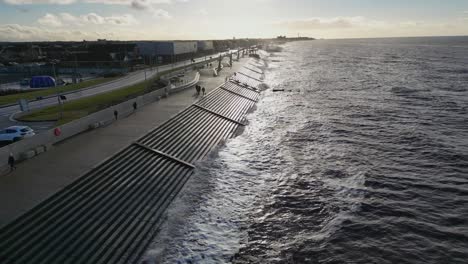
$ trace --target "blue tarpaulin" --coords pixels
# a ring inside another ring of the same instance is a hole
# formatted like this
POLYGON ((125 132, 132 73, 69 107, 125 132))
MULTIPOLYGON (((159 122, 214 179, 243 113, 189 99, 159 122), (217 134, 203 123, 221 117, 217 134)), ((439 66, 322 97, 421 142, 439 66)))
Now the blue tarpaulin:
POLYGON ((30 88, 39 88, 50 87, 54 87, 56 83, 54 78, 50 76, 35 76, 31 78, 30 83, 30 88))

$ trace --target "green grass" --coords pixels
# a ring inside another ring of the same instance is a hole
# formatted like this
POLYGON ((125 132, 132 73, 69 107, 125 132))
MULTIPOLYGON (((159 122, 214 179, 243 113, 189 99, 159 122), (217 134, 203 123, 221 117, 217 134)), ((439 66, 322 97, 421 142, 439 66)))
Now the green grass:
POLYGON ((21 121, 30 121, 53 120, 58 120, 58 125, 64 124, 76 119, 84 117, 90 114, 133 98, 150 91, 149 86, 151 81, 150 80, 110 92, 105 93, 68 102, 63 105, 63 116, 59 121, 60 115, 60 107, 58 105, 40 109, 18 119, 21 121))
POLYGON ((107 82, 114 80, 119 77, 113 77, 111 78, 99 78, 65 86, 61 86, 40 90, 15 94, 0 96, 0 105, 4 105, 8 104, 17 103, 21 99, 32 100, 42 96, 43 97, 56 94, 60 92, 67 92, 81 89, 89 87, 107 82))
POLYGON ((157 80, 163 75, 183 69, 185 67, 179 67, 167 71, 161 72, 156 76, 150 79, 131 86, 129 86, 112 91, 68 102, 63 105, 63 114, 61 119, 60 116, 60 106, 53 106, 34 111, 18 119, 18 120, 27 122, 30 121, 58 120, 57 125, 61 125, 86 116, 109 107, 126 101, 154 90, 151 86, 152 83, 157 80))

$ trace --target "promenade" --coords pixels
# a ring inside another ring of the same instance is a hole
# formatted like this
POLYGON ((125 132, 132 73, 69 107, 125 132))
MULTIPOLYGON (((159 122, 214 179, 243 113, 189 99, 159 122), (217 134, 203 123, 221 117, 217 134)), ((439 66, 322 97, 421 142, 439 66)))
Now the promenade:
MULTIPOLYGON (((50 151, 19 164, 17 170, 0 178, 0 200, 9 202, 0 202, 0 227, 10 222, 78 178, 104 160, 142 136, 191 104, 201 98, 195 95, 195 89, 189 89, 175 94, 140 109, 130 116, 104 127, 81 134, 57 145, 50 151)), ((226 77, 230 76, 245 64, 248 58, 241 58, 240 62, 235 62, 232 68, 226 67, 221 71, 218 77, 201 77, 199 85, 206 87, 207 93, 224 83, 226 77)))

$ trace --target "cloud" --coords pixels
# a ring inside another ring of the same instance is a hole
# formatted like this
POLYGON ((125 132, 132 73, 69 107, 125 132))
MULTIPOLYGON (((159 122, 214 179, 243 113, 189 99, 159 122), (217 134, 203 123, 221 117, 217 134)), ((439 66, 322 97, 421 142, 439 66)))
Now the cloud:
POLYGON ((118 15, 108 16, 102 16, 95 13, 91 13, 79 16, 75 16, 68 13, 61 13, 58 15, 47 13, 46 15, 38 19, 38 23, 43 26, 55 27, 68 26, 74 26, 97 25, 127 26, 135 25, 139 23, 133 15, 129 14, 118 15))
POLYGON ((160 18, 168 19, 172 17, 171 16, 168 11, 161 9, 154 9, 152 10, 151 10, 153 17, 160 18))
POLYGON ((160 4, 169 4, 175 2, 187 2, 187 0, 4 0, 5 3, 13 5, 20 5, 43 4, 60 4, 65 5, 80 2, 84 3, 97 4, 119 5, 123 5, 130 6, 136 8, 144 8, 151 5, 160 4))
POLYGON ((199 9, 197 13, 202 16, 207 16, 208 14, 208 12, 206 8, 203 8, 199 9))
POLYGON ((42 40, 56 39, 59 40, 63 39, 70 34, 68 30, 63 31, 57 30, 49 31, 51 30, 44 29, 37 27, 26 26, 15 24, 8 24, 4 25, 0 25, 0 41, 19 41, 42 40))
POLYGON ((137 30, 121 28, 104 28, 97 31, 93 31, 85 28, 77 29, 71 29, 63 27, 50 29, 49 28, 30 26, 26 26, 15 24, 6 24, 4 25, 0 25, 0 41, 42 41, 59 40, 68 41, 72 40, 79 41, 84 39, 89 40, 93 40, 101 38, 112 39, 137 39, 143 34, 137 30))
POLYGON ((158 8, 155 7, 155 4, 160 3, 170 3, 170 1, 160 0, 132 0, 130 4, 132 8, 136 9, 137 10, 144 10, 148 11, 152 13, 153 17, 162 18, 167 18, 165 19, 171 18, 170 13, 165 10, 158 8))
POLYGON ((77 0, 4 0, 5 3, 13 5, 20 5, 39 4, 58 4, 65 5, 74 3, 77 0))
POLYGON ((368 24, 376 24, 376 21, 371 21, 361 16, 357 16, 353 17, 346 17, 324 18, 312 18, 299 20, 295 20, 285 21, 277 23, 280 26, 295 30, 302 30, 325 29, 343 29, 357 27, 362 26, 368 24))
POLYGON ((62 23, 59 17, 55 15, 48 13, 46 15, 38 19, 38 22, 40 25, 52 27, 58 27, 62 26, 62 23))
MULTIPOLYGON (((4 0, 5 3, 13 5, 20 5, 43 4, 57 4, 64 5, 76 3, 81 2, 81 3, 96 4, 118 5, 122 5, 127 6, 136 10, 150 12, 154 17, 159 18, 172 18, 167 11, 163 9, 157 8, 157 5, 162 4, 170 4, 174 2, 188 2, 188 0, 4 0)), ((96 21, 97 17, 91 18, 92 20, 96 21)), ((49 23, 48 21, 44 21, 44 23, 49 23)))
POLYGON ((125 15, 121 15, 104 17, 104 23, 107 24, 120 26, 120 25, 124 26, 128 26, 135 25, 139 24, 139 23, 135 18, 133 15, 129 14, 123 14, 125 15))
POLYGON ((10 36, 14 35, 17 39, 21 39, 25 37, 23 36, 27 36, 32 35, 37 33, 37 28, 31 27, 23 26, 16 24, 8 24, 6 25, 1 25, 0 28, 0 36, 10 36))
POLYGON ((465 19, 461 17, 441 22, 437 21, 411 20, 406 21, 384 20, 376 20, 361 16, 355 16, 353 17, 340 17, 322 18, 318 17, 298 20, 287 20, 268 24, 273 28, 280 31, 284 34, 295 35, 298 31, 303 35, 330 38, 347 38, 388 37, 426 36, 436 35, 444 36, 447 35, 464 35, 468 34, 468 15, 465 19))
POLYGON ((83 2, 90 3, 106 4, 111 5, 124 5, 133 7, 137 9, 144 9, 152 5, 159 4, 169 4, 173 2, 172 0, 82 0, 83 2))

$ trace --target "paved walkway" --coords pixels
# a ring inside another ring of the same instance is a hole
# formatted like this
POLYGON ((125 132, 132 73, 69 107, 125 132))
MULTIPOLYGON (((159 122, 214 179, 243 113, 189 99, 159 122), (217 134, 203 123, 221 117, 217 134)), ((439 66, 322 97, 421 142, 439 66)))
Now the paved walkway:
MULTIPOLYGON (((174 94, 167 98, 144 107, 127 118, 117 121, 106 127, 90 131, 71 138, 57 145, 50 151, 19 164, 17 170, 7 175, 0 177, 0 227, 10 222, 51 195, 75 180, 102 161, 128 145, 168 119, 198 99, 194 88, 174 94)), ((231 76, 237 70, 249 59, 244 57, 240 62, 235 62, 232 68, 224 68, 218 77, 201 77, 199 85, 204 86, 208 92, 222 84, 227 76, 231 76)))

